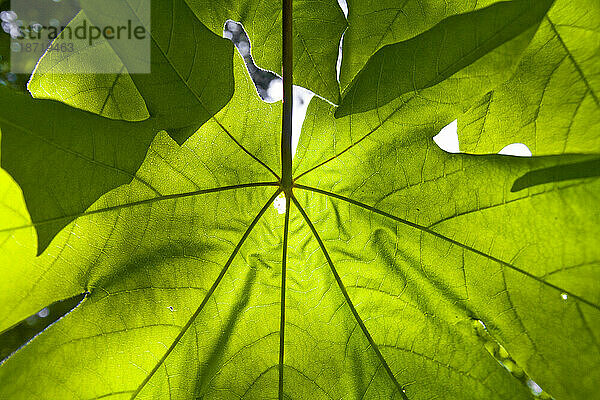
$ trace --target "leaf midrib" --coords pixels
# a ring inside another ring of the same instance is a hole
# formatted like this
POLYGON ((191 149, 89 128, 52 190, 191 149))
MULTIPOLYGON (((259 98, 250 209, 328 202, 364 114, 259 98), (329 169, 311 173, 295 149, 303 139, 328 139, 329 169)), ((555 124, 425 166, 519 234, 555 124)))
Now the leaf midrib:
POLYGON ((356 321, 365 336, 371 347, 375 352, 381 364, 386 371, 389 377, 394 384, 397 390, 402 396, 404 400, 408 400, 408 398, 399 382, 398 382, 386 360, 383 356, 378 347, 356 309, 330 256, 322 240, 315 227, 302 207, 294 196, 290 197, 305 220, 324 255, 328 263, 340 290, 356 321))
MULTIPOLYGON (((157 190, 133 173, 112 165, 107 164, 103 162, 87 156, 79 152, 62 146, 39 135, 27 128, 14 123, 0 115, 0 123, 8 125, 15 129, 32 136, 52 147, 53 147, 63 152, 90 163, 106 169, 112 170, 118 173, 125 175, 134 180, 137 180, 146 186, 156 194, 160 194, 157 190)), ((100 117, 106 119, 105 117, 100 117)))

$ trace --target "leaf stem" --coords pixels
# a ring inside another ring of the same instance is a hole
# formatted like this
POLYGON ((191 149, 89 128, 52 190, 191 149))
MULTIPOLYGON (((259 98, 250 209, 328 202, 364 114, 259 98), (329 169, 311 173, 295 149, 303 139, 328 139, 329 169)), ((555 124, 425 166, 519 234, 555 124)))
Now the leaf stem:
POLYGON ((281 153, 282 155, 282 177, 281 179, 282 187, 286 192, 286 196, 291 191, 292 183, 292 153, 291 149, 292 139, 292 117, 293 95, 293 55, 292 0, 283 0, 282 21, 283 45, 282 55, 283 65, 283 105, 282 128, 281 153))

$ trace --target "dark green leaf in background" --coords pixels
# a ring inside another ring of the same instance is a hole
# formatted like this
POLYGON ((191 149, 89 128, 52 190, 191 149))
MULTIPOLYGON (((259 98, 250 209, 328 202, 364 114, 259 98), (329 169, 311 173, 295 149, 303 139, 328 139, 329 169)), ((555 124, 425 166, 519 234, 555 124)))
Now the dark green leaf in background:
POLYGON ((384 46, 405 41, 414 37, 432 28, 444 19, 451 16, 469 12, 497 3, 499 0, 448 0, 444 1, 434 0, 383 0, 377 1, 349 0, 348 28, 344 34, 343 47, 343 55, 340 74, 341 88, 344 92, 359 71, 363 69, 369 58, 384 46))
MULTIPOLYGON (((340 39, 346 27, 346 20, 336 0, 297 0, 293 2, 294 24, 294 84, 302 86, 333 103, 338 104, 340 93, 336 75, 336 64, 340 39)), ((253 56, 257 64, 264 68, 280 74, 282 65, 282 50, 281 1, 273 0, 258 1, 254 0, 188 0, 189 5, 204 23, 217 34, 222 34, 224 21, 229 19, 242 23, 249 36, 253 49, 253 56)))
MULTIPOLYGON (((406 93, 421 90, 435 85, 450 77, 507 42, 524 34, 526 39, 515 40, 511 45, 500 48, 498 52, 508 63, 517 61, 533 33, 530 29, 537 26, 554 0, 517 0, 509 2, 501 2, 483 9, 447 18, 431 29, 409 40, 386 46, 376 52, 346 90, 341 104, 336 112, 336 116, 343 116, 353 113, 366 111, 377 108, 406 93)), ((490 68, 505 67, 496 59, 490 68)))
MULTIPOLYGON (((83 212, 103 194, 132 180, 144 157, 153 138, 159 130, 164 129, 180 144, 229 101, 233 91, 231 61, 233 46, 229 41, 216 36, 200 23, 183 0, 153 2, 152 44, 151 48, 152 74, 120 74, 102 75, 66 73, 70 63, 119 62, 126 73, 126 57, 105 43, 74 53, 48 52, 37 67, 39 72, 31 81, 30 89, 37 97, 51 97, 77 107, 112 118, 133 120, 137 122, 117 121, 97 116, 51 101, 38 101, 2 88, 6 94, 1 97, 0 118, 3 152, 2 167, 11 173, 23 189, 33 222, 41 224, 38 230, 38 254, 43 251, 58 231, 83 212), (189 40, 189 28, 194 31, 193 40, 189 40)), ((100 6, 99 14, 105 11, 99 2, 92 2, 87 12, 94 15, 93 5, 100 6)), ((80 13, 72 23, 82 22, 86 17, 80 13)), ((129 7, 128 2, 122 2, 121 7, 129 7)), ((124 12, 113 8, 112 13, 124 12)))

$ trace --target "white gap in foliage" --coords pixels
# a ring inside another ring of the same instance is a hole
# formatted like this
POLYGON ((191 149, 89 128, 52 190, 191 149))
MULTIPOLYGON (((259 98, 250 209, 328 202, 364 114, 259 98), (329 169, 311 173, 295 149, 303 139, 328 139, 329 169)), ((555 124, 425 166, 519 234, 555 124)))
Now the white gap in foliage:
POLYGON ((498 154, 525 157, 531 157, 532 153, 526 145, 522 143, 513 143, 506 146, 500 150, 498 154))
MULTIPOLYGON (((256 65, 251 54, 251 44, 248 36, 242 24, 232 20, 226 20, 223 36, 231 40, 244 60, 248 71, 253 81, 258 94, 263 101, 270 103, 281 101, 283 97, 283 86, 281 76, 273 72, 261 68, 256 65)), ((296 151, 308 106, 315 94, 306 88, 293 85, 292 140, 292 156, 295 156, 296 151)), ((450 153, 460 153, 456 119, 440 131, 432 140, 443 150, 450 153)), ((498 154, 518 156, 532 156, 531 151, 523 143, 513 143, 502 149, 498 154)), ((285 213, 286 200, 282 197, 275 200, 273 205, 279 213, 285 213)), ((339 45, 337 65, 337 76, 339 80, 342 57, 342 47, 344 35, 342 35, 339 45)), ((348 6, 346 0, 338 0, 339 5, 347 18, 348 15, 348 6)))
POLYGON ((347 0, 338 0, 338 3, 344 14, 347 19, 348 16, 348 7, 347 0))
MULTIPOLYGON (((257 66, 254 61, 251 52, 251 44, 248 36, 242 24, 232 20, 227 20, 224 26, 224 31, 223 36, 233 42, 244 61, 260 98, 267 103, 274 103, 282 100, 283 96, 283 86, 281 77, 277 74, 271 71, 263 69, 257 66)), ((299 86, 293 86, 292 141, 292 155, 294 155, 297 147, 303 122, 305 118, 308 105, 314 94, 310 91, 299 86)))
POLYGON ((433 139, 436 144, 443 150, 450 153, 459 153, 459 143, 457 129, 457 120, 454 120, 440 131, 433 139))
POLYGON ((274 207, 278 213, 279 214, 285 214, 286 210, 286 200, 285 195, 282 193, 274 200, 273 205, 274 207))
MULTIPOLYGON (((443 150, 450 153, 460 153, 458 133, 457 130, 457 120, 454 120, 440 131, 433 139, 436 144, 443 150)), ((497 153, 497 154, 524 157, 531 157, 532 153, 526 145, 522 143, 513 143, 506 146, 497 153)))
MULTIPOLYGON (((343 43, 345 32, 344 32, 340 40, 339 46, 337 63, 336 68, 337 77, 338 83, 340 80, 340 75, 342 59, 342 51, 343 43)), ((347 1, 345 0, 338 0, 338 3, 344 14, 347 19, 348 16, 348 8, 347 1)))

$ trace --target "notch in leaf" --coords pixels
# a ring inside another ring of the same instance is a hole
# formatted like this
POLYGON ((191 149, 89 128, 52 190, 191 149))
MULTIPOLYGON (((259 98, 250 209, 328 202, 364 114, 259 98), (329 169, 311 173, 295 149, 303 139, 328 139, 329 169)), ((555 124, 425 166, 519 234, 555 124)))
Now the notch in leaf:
MULTIPOLYGON (((0 128, 2 132, 2 166, 14 177, 21 187, 38 236, 38 254, 42 253, 56 234, 106 192, 131 181, 144 158, 153 137, 161 130, 165 130, 180 144, 229 102, 234 92, 233 69, 233 44, 228 40, 217 36, 203 25, 183 0, 152 1, 151 48, 151 74, 130 74, 131 81, 118 74, 105 77, 115 83, 108 88, 102 86, 103 80, 93 78, 92 74, 80 76, 70 95, 93 96, 104 107, 87 111, 108 113, 105 106, 110 99, 124 111, 110 116, 133 115, 140 110, 139 101, 128 102, 136 93, 146 104, 149 117, 142 121, 130 122, 115 120, 85 112, 51 100, 34 100, 28 96, 14 93, 7 89, 0 90, 0 128), (133 112, 125 112, 129 107, 136 108, 133 112)), ((52 71, 44 76, 43 84, 55 83, 59 85, 73 77, 65 68, 66 58, 75 57, 72 61, 103 62, 114 60, 122 63, 123 71, 127 71, 130 56, 114 41, 108 41, 110 45, 88 47, 81 52, 68 53, 48 52, 41 60, 34 76, 52 71)), ((112 16, 132 10, 130 2, 114 1, 110 4, 85 1, 83 12, 71 22, 75 24, 87 18, 98 26, 108 25, 112 16)), ((43 93, 44 87, 38 81, 33 94, 43 93)), ((150 197, 158 193, 148 186, 150 197)))

